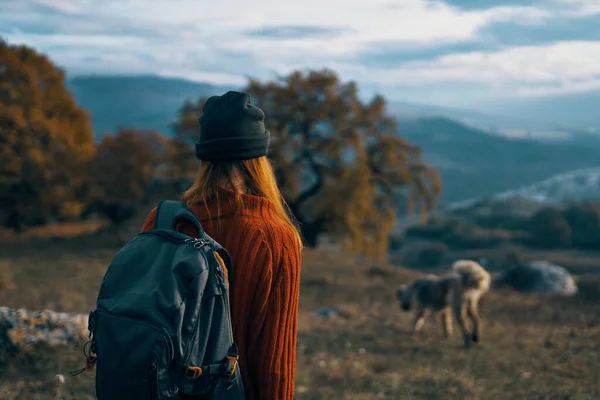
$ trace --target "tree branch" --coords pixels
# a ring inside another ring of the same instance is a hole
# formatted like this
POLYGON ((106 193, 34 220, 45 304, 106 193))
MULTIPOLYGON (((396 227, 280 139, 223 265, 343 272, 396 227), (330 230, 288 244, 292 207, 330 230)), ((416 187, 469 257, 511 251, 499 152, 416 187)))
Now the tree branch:
MULTIPOLYGON (((316 182, 308 189, 297 197, 290 206, 296 215, 298 209, 302 203, 319 192, 323 185, 323 170, 319 164, 315 161, 312 153, 313 149, 306 148, 302 153, 300 160, 305 159, 308 163, 316 177, 316 182)), ((303 124, 302 134, 306 142, 308 142, 308 138, 311 123, 305 121, 303 124)))
POLYGON ((310 153, 309 148, 303 152, 304 154, 303 158, 307 160, 312 170, 316 177, 316 182, 308 189, 297 197, 290 206, 295 212, 303 202, 317 194, 323 185, 323 176, 322 167, 318 165, 310 153))

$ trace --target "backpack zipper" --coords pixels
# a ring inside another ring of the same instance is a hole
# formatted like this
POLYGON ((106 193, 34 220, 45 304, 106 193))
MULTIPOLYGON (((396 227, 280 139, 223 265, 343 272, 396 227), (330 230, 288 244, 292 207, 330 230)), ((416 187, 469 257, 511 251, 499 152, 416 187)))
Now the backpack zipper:
POLYGON ((151 231, 142 232, 138 235, 146 235, 157 236, 173 243, 180 244, 185 243, 192 244, 194 248, 200 250, 202 246, 203 246, 209 243, 208 241, 203 239, 197 238, 190 238, 192 237, 185 238, 181 238, 174 235, 164 230, 153 230, 151 231))
POLYGON ((184 357, 183 364, 188 367, 191 357, 192 357, 192 353, 190 347, 192 344, 196 339, 198 332, 199 328, 200 318, 197 318, 194 324, 191 336, 188 338, 184 351, 183 355, 184 357))
POLYGON ((128 317, 120 314, 115 314, 111 312, 101 309, 95 309, 96 314, 104 315, 105 317, 113 319, 129 321, 129 322, 150 327, 160 332, 164 338, 170 353, 170 362, 174 359, 175 355, 174 348, 169 332, 165 328, 161 326, 151 322, 145 319, 128 317))
POLYGON ((200 250, 204 245, 208 244, 208 241, 198 238, 188 238, 190 239, 185 239, 184 242, 187 243, 192 244, 195 249, 200 250))

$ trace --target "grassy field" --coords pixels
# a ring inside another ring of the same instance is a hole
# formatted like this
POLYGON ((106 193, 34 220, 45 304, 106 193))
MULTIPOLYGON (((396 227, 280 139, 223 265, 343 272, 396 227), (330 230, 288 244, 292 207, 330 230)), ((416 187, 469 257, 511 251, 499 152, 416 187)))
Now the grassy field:
MULTIPOLYGON (((401 312, 393 296, 398 285, 418 275, 415 271, 391 267, 371 268, 370 264, 331 252, 306 250, 304 256, 298 349, 296 396, 297 400, 320 399, 500 399, 600 399, 600 278, 588 273, 580 278, 581 293, 573 298, 519 295, 505 292, 491 293, 483 300, 481 314, 484 322, 481 342, 473 349, 465 350, 456 325, 454 338, 443 339, 441 327, 432 319, 418 337, 409 337, 408 332, 411 315, 401 312), (313 316, 313 312, 322 307, 336 307, 338 315, 327 317, 313 316)), ((93 307, 101 279, 117 246, 95 237, 61 239, 0 240, 0 254, 11 270, 16 290, 0 291, 0 305, 36 309, 49 308, 62 311, 87 312, 93 307)), ((93 373, 70 378, 67 373, 82 366, 81 343, 71 347, 47 348, 29 348, 15 358, 7 357, 0 358, 0 399, 93 399, 93 373), (68 380, 58 398, 56 374, 64 374, 68 380)))

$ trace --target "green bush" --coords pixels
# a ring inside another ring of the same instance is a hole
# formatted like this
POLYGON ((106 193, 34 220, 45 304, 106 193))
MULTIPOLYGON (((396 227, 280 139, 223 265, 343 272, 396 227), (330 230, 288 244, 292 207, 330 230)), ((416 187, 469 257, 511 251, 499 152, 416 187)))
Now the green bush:
POLYGON ((448 219, 445 218, 441 219, 431 219, 425 224, 420 224, 409 227, 405 232, 405 236, 408 238, 414 238, 426 240, 440 240, 444 236, 455 229, 455 228, 462 223, 454 219, 448 219))
POLYGON ((440 265, 449 252, 449 247, 441 243, 414 243, 410 245, 409 250, 404 255, 402 262, 403 264, 414 267, 434 267, 440 265))
POLYGON ((396 234, 392 234, 388 236, 388 251, 397 251, 401 249, 403 245, 403 237, 400 235, 396 234))
POLYGON ((466 249, 477 249, 493 247, 511 242, 514 236, 512 232, 505 230, 495 229, 497 230, 484 229, 470 223, 463 223, 457 225, 453 231, 449 232, 443 237, 443 241, 446 245, 457 248, 466 249))
POLYGON ((561 212, 561 211, 553 207, 545 207, 536 212, 532 217, 530 221, 530 232, 532 235, 532 244, 545 248, 557 248, 570 246, 572 237, 572 230, 571 226, 561 212))
POLYGON ((592 203, 581 203, 579 204, 572 204, 564 210, 562 214, 564 219, 571 226, 571 242, 574 247, 586 249, 598 249, 600 246, 600 204, 592 203))

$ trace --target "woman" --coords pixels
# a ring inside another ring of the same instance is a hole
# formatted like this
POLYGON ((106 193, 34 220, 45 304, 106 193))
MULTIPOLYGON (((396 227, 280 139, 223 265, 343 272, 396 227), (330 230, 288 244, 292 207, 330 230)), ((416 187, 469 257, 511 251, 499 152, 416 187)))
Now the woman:
MULTIPOLYGON (((231 289, 231 307, 234 336, 240 351, 240 365, 247 399, 271 400, 293 400, 294 393, 299 290, 302 246, 297 228, 288 214, 287 206, 279 190, 269 161, 266 157, 271 135, 265 128, 262 109, 251 104, 250 97, 244 93, 231 91, 221 96, 213 96, 206 101, 200 121, 200 136, 196 146, 196 157, 201 160, 199 172, 193 186, 183 194, 183 199, 200 220, 206 232, 229 251, 234 262, 235 274, 231 289)), ((154 209, 148 216, 142 231, 152 229, 156 213, 154 209)), ((195 228, 184 223, 176 227, 179 231, 196 236, 195 228)))

